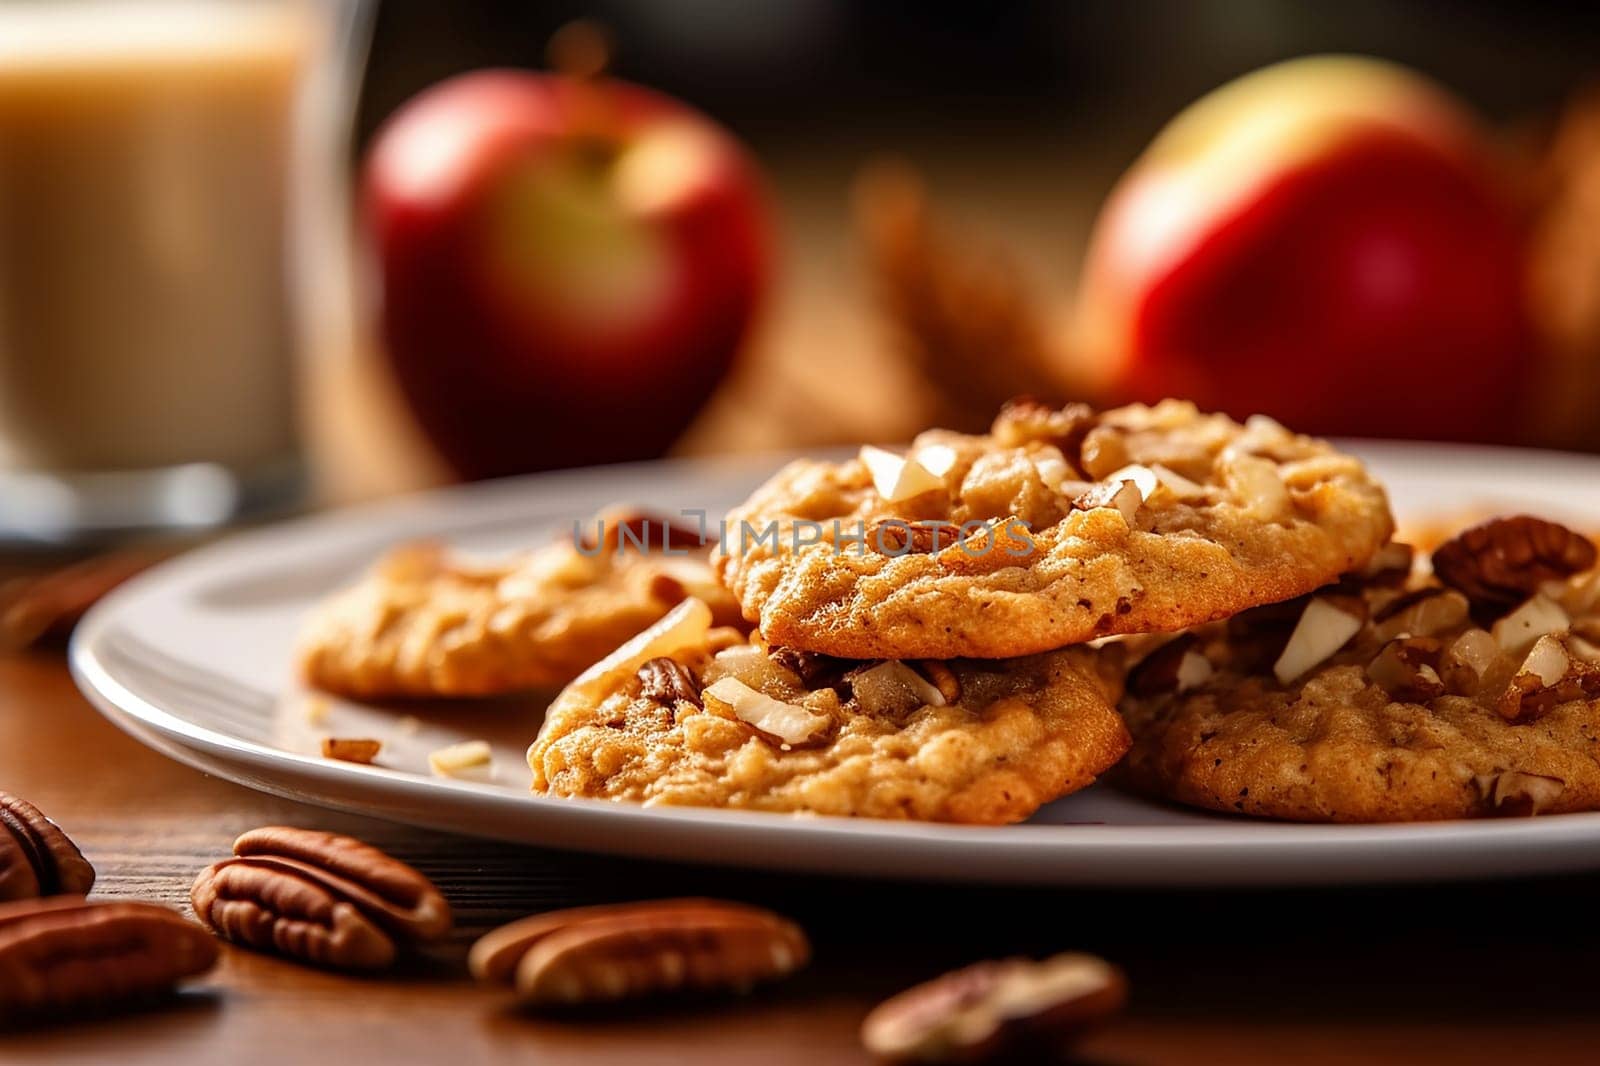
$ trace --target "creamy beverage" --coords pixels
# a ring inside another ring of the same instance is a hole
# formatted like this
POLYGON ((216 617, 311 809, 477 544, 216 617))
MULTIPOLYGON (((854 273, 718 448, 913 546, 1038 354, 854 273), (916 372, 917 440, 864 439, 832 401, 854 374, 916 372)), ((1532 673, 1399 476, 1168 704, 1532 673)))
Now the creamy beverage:
POLYGON ((0 471, 60 472, 127 470, 205 461, 245 471, 290 459, 295 451, 291 354, 296 344, 285 252, 300 90, 324 38, 316 9, 301 4, 190 0, 152 3, 0 3, 0 471))

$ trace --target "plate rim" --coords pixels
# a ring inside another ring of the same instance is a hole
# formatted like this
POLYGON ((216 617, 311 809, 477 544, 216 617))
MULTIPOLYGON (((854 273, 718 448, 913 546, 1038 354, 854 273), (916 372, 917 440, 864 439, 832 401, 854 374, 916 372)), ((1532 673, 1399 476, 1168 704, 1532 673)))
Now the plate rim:
MULTIPOLYGON (((740 856, 743 866, 860 876, 925 878, 930 859, 961 857, 939 876, 973 882, 1151 886, 1370 883, 1450 877, 1486 877, 1600 868, 1600 811, 1524 819, 1342 825, 1270 822, 1216 816, 1216 821, 1167 825, 1077 824, 967 826, 681 807, 646 807, 614 801, 544 797, 390 769, 336 763, 214 730, 155 704, 122 684, 96 651, 123 607, 152 585, 178 581, 218 556, 246 552, 258 541, 310 535, 329 527, 360 529, 461 499, 532 498, 530 488, 675 471, 703 470, 709 464, 769 469, 789 453, 693 459, 676 459, 553 472, 441 489, 298 517, 230 535, 156 566, 123 585, 90 610, 74 632, 67 655, 73 679, 94 706, 120 729, 166 755, 253 788, 305 802, 432 828, 516 842, 676 861, 726 864, 726 847, 704 856, 689 846, 708 835, 787 845, 740 856), (509 834, 395 811, 398 802, 416 805, 425 797, 444 798, 450 811, 487 803, 505 818, 526 811, 540 831, 509 834), (1341 847, 1362 849, 1361 863, 1331 871, 1325 865, 1341 847), (319 786, 316 794, 271 784, 273 772, 287 769, 294 782, 319 786), (375 793, 361 804, 329 799, 350 791, 375 793), (1052 850, 1089 861, 1071 871, 1052 850), (1507 857, 1513 843, 1539 854, 1507 857), (829 868, 833 858, 850 858, 849 869, 829 868)), ((1350 441, 1364 457, 1450 451, 1459 462, 1465 452, 1538 456, 1600 469, 1600 457, 1542 450, 1387 441, 1350 441)))

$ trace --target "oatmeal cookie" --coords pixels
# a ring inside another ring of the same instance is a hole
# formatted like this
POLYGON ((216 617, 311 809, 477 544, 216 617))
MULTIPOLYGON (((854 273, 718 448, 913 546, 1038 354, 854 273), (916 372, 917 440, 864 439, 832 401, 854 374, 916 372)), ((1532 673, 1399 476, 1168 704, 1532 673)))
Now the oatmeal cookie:
POLYGON ((1425 820, 1600 809, 1600 590, 1592 543, 1551 523, 1525 517, 1495 520, 1441 545, 1433 555, 1437 577, 1423 572, 1396 586, 1382 580, 1350 578, 1312 596, 1197 629, 1160 646, 1132 670, 1122 708, 1136 740, 1119 778, 1144 792, 1219 811, 1301 821, 1365 822, 1425 820))
POLYGON ((363 581, 319 606, 309 621, 300 643, 300 668, 307 683, 327 692, 357 698, 480 697, 564 684, 624 640, 648 627, 691 594, 711 602, 722 621, 738 621, 737 606, 714 580, 698 535, 650 516, 617 512, 590 526, 606 535, 605 543, 579 545, 567 539, 492 565, 468 561, 435 544, 415 544, 392 551, 363 581))
POLYGON ((715 563, 749 619, 775 644, 857 658, 1015 657, 1114 634, 1180 629, 1309 591, 1364 563, 1389 536, 1393 525, 1384 493, 1356 459, 1259 417, 1243 425, 1175 401, 1096 412, 1077 404, 1058 410, 1028 400, 1008 404, 985 437, 932 430, 919 436, 905 457, 869 448, 845 463, 800 460, 787 466, 731 513, 715 563))
POLYGON ((692 599, 579 678, 553 704, 529 753, 535 792, 561 796, 850 816, 997 824, 1024 820, 1042 804, 1088 785, 1127 749, 1128 735, 1114 708, 1118 683, 1113 659, 1076 648, 1008 661, 919 662, 843 660, 745 642, 735 631, 714 628, 711 609, 692 599))

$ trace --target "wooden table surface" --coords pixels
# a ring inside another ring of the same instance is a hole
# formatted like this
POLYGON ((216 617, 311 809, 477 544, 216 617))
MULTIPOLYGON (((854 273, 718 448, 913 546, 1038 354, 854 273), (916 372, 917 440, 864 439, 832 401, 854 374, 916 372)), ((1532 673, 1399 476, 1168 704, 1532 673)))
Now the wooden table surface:
POLYGON ((915 980, 980 957, 1079 948, 1099 952, 1127 969, 1134 993, 1130 1011, 1084 1046, 1084 1062, 1099 1064, 1429 1062, 1594 1062, 1600 1038, 1593 974, 1600 963, 1599 877, 1352 890, 1214 893, 996 890, 779 876, 618 860, 499 845, 345 816, 269 797, 180 766, 127 738, 98 716, 76 691, 58 652, 36 651, 0 659, 0 786, 36 802, 75 838, 99 871, 96 896, 152 899, 184 909, 194 873, 227 851, 235 834, 260 824, 283 823, 347 831, 388 849, 434 877, 456 908, 459 930, 446 946, 383 978, 349 978, 230 948, 218 970, 170 1002, 133 1013, 0 1035, 0 1062, 289 1064, 334 1061, 401 1063, 849 1063, 867 1061, 856 1042, 856 1027, 873 1002, 915 980), (462 962, 471 939, 502 921, 554 906, 702 892, 772 905, 799 919, 814 937, 816 962, 798 978, 747 998, 555 1021, 518 1015, 501 992, 472 985, 462 962))

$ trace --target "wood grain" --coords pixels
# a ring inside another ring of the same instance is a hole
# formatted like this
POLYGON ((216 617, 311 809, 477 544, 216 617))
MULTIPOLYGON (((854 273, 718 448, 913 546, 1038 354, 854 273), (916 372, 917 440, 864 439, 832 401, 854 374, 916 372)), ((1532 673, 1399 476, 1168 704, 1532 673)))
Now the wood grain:
POLYGON ((175 764, 120 735, 81 700, 57 655, 36 653, 0 658, 0 786, 31 799, 67 828, 100 872, 97 896, 153 899, 187 910, 187 889, 196 871, 226 852, 235 834, 260 824, 285 823, 349 831, 413 863, 436 880, 457 908, 459 928, 450 941, 384 978, 347 978, 230 948, 216 973, 168 1003, 138 1012, 0 1035, 0 1062, 297 1064, 336 1061, 488 1063, 863 1063, 854 1030, 870 1005, 907 983, 979 957, 1078 948, 1101 952, 1129 970, 1135 1001, 1129 1014, 1085 1046, 1085 1061, 1099 1063, 1588 1062, 1600 1037, 1590 978, 1600 936, 1588 919, 1600 880, 1587 878, 1327 892, 1135 893, 992 890, 790 877, 618 860, 498 845, 325 812, 252 792, 175 764), (463 958, 471 939, 499 922, 551 907, 693 892, 772 905, 802 921, 815 939, 817 962, 799 977, 746 999, 683 1003, 586 1019, 543 1020, 510 1011, 504 993, 472 985, 463 958))

